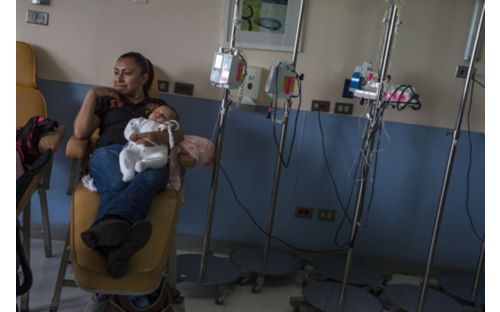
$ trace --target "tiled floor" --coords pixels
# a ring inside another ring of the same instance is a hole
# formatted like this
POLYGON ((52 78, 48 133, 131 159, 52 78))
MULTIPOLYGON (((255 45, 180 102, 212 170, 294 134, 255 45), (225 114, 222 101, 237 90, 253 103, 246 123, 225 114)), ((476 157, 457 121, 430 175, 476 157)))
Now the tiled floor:
MULTIPOLYGON (((228 292, 224 299, 224 305, 215 305, 215 299, 217 295, 217 289, 213 287, 202 287, 196 284, 184 282, 178 284, 177 287, 185 298, 184 304, 176 307, 176 311, 201 312, 229 311, 234 312, 268 312, 275 311, 292 312, 293 309, 289 302, 291 297, 301 296, 303 290, 294 277, 268 282, 258 295, 251 292, 251 285, 233 285, 228 288, 228 292)), ((32 254, 31 258, 34 280, 30 295, 30 311, 48 311, 50 306, 63 247, 63 241, 53 241, 53 251, 54 255, 51 259, 45 257, 43 251, 43 241, 39 239, 32 239, 32 254)), ((64 287, 58 312, 89 311, 88 306, 91 301, 90 294, 77 288, 64 287)), ((402 282, 415 283, 415 278, 411 276, 394 275, 391 282, 402 282)), ((300 311, 307 312, 320 311, 313 308, 300 308, 300 311)), ((464 311, 469 312, 480 310, 464 307, 464 311)))

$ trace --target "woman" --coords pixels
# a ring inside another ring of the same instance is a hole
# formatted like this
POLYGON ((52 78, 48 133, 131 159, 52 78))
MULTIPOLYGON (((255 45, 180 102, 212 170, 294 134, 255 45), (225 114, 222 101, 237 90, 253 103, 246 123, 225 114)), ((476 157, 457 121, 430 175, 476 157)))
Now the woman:
MULTIPOLYGON (((140 173, 129 183, 123 183, 119 165, 119 154, 126 142, 123 132, 130 119, 141 117, 147 117, 150 104, 167 105, 163 100, 148 97, 148 91, 153 81, 154 72, 151 63, 143 56, 136 52, 129 52, 119 57, 114 68, 113 88, 97 87, 91 88, 87 93, 74 123, 74 137, 81 139, 89 138, 94 131, 99 127, 99 137, 96 148, 88 163, 88 170, 95 183, 100 196, 100 204, 94 224, 80 235, 87 246, 101 252, 107 259, 107 266, 110 276, 117 278, 126 274, 131 256, 146 244, 151 234, 151 224, 145 220, 155 195, 166 187, 168 180, 168 171, 166 167, 146 170, 140 173)), ((158 131, 138 134, 136 143, 148 146, 154 144, 168 144, 168 133, 158 131)), ((176 143, 183 136, 178 133, 176 143)))

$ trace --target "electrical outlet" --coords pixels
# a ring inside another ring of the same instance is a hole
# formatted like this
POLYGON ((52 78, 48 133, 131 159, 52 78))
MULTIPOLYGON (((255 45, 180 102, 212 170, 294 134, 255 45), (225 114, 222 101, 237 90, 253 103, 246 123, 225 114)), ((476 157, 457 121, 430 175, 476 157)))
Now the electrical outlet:
POLYGON ((455 73, 456 78, 461 78, 465 79, 467 76, 468 66, 458 65, 456 69, 456 75, 455 73))
POLYGON ((29 23, 41 25, 48 25, 49 14, 46 12, 37 11, 31 10, 27 10, 26 15, 26 22, 29 23))
POLYGON ((174 87, 174 93, 182 94, 192 96, 193 94, 194 89, 194 85, 192 84, 179 82, 175 82, 174 87))
POLYGON ((295 217, 303 218, 307 218, 311 219, 313 215, 314 210, 311 208, 301 206, 297 206, 295 209, 295 217))
POLYGON ((337 102, 335 105, 335 113, 340 114, 352 115, 353 113, 353 105, 354 104, 337 102))
POLYGON ((164 80, 158 80, 157 82, 158 86, 158 90, 161 92, 168 92, 169 90, 169 82, 164 80))
POLYGON ((335 212, 334 210, 330 210, 322 209, 324 210, 320 210, 319 209, 317 218, 318 220, 329 221, 334 221, 335 217, 335 212))
POLYGON ((314 100, 313 99, 311 107, 311 111, 329 112, 330 110, 330 101, 314 100))

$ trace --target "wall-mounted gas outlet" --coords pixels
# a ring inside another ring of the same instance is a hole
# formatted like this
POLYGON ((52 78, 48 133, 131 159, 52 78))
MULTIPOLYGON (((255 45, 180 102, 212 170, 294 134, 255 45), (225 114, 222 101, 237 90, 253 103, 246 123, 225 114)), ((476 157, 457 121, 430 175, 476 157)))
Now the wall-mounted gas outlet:
POLYGON ((169 81, 162 80, 158 80, 157 82, 158 86, 158 90, 161 92, 169 92, 169 81))
POLYGON ((295 217, 303 218, 307 218, 311 219, 313 216, 313 212, 315 211, 311 208, 301 206, 297 206, 295 209, 295 217))
POLYGON ((456 78, 461 78, 465 79, 467 76, 468 66, 458 65, 456 69, 456 75, 455 73, 456 78))
POLYGON ((26 15, 26 22, 29 23, 41 25, 48 25, 49 14, 46 12, 37 11, 31 10, 27 10, 26 15))
POLYGON ((49 5, 49 2, 51 1, 47 0, 32 0, 32 2, 31 0, 32 4, 37 5, 49 5))
POLYGON ((174 93, 187 95, 192 96, 193 94, 194 89, 194 85, 192 84, 179 82, 175 82, 174 87, 174 93))
POLYGON ((324 209, 318 211, 317 219, 319 220, 328 221, 334 221, 335 217, 335 211, 333 210, 328 210, 324 209))
POLYGON ((312 103, 311 107, 311 111, 329 112, 330 110, 330 101, 318 100, 313 100, 312 103))
POLYGON ((345 103, 337 102, 335 105, 335 113, 340 114, 352 115, 353 113, 353 104, 349 103, 345 103))

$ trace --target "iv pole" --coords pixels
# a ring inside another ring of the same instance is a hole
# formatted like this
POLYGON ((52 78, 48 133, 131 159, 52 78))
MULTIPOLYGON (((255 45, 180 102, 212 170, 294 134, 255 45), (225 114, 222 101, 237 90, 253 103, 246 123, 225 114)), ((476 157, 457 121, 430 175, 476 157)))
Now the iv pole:
MULTIPOLYGON (((429 276, 437 240, 439 233, 443 209, 445 205, 451 171, 453 164, 461 129, 461 125, 464 111, 469 90, 469 84, 471 80, 481 33, 484 26, 484 20, 485 8, 483 3, 481 15, 475 38, 474 45, 470 60, 465 84, 459 109, 448 158, 448 162, 443 181, 441 191, 439 203, 434 224, 433 233, 430 246, 429 248, 425 274, 421 289, 420 297, 417 312, 422 312, 425 301, 425 298, 429 281, 429 276)), ((473 293, 476 291, 479 275, 476 271, 476 279, 473 293)), ((484 244, 482 248, 484 251, 484 244)))
POLYGON ((483 236, 481 251, 476 268, 476 272, 475 274, 473 288, 471 296, 471 302, 475 302, 475 299, 477 294, 478 286, 482 269, 483 263, 484 263, 485 249, 485 241, 483 236))
MULTIPOLYGON (((207 219, 205 229, 199 274, 199 282, 204 283, 206 278, 206 274, 209 248, 211 236, 211 230, 213 222, 213 217, 216 199, 218 179, 219 174, 224 133, 226 114, 230 104, 229 96, 231 91, 227 88, 224 88, 220 112, 219 122, 215 146, 216 146, 216 156, 212 173, 210 197, 209 198, 209 205, 207 211, 207 219)), ((241 0, 236 0, 235 3, 232 24, 229 49, 233 50, 235 46, 236 33, 239 22, 238 17, 239 8, 241 0)))
MULTIPOLYGON (((264 251, 261 262, 261 270, 257 277, 253 290, 257 292, 263 286, 267 268, 271 243, 271 237, 273 229, 274 216, 277 202, 277 198, 280 180, 281 168, 282 167, 281 160, 284 148, 288 124, 289 112, 292 105, 292 101, 290 97, 288 97, 285 102, 284 107, 284 115, 282 121, 282 125, 279 144, 279 147, 276 159, 275 170, 271 201, 268 215, 267 232, 266 239, 264 247, 264 251)), ((304 0, 301 0, 300 4, 298 25, 295 37, 295 43, 293 53, 293 59, 292 68, 295 70, 297 59, 300 35, 302 27, 303 12, 304 6, 304 0)))
POLYGON ((347 285, 350 277, 352 262, 354 245, 357 234, 358 227, 362 209, 364 204, 364 200, 366 188, 366 182, 369 176, 370 162, 371 155, 373 151, 374 140, 376 135, 376 119, 374 117, 381 108, 381 101, 384 79, 387 74, 390 55, 398 16, 398 8, 395 3, 389 10, 384 40, 384 44, 380 64, 381 69, 379 75, 380 82, 378 86, 376 100, 374 104, 370 103, 371 106, 367 125, 365 129, 364 136, 366 140, 361 150, 368 152, 362 157, 363 163, 360 175, 360 182, 358 190, 356 206, 353 221, 350 238, 346 261, 339 299, 339 311, 343 312, 345 306, 347 285))

